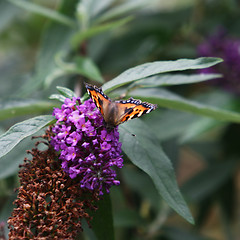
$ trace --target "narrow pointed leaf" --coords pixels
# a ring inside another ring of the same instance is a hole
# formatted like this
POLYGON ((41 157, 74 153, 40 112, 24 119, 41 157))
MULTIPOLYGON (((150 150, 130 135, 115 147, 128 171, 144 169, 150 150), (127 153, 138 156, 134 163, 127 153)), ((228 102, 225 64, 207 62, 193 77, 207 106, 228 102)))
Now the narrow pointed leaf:
POLYGON ((74 35, 71 41, 74 48, 76 49, 82 42, 86 40, 103 32, 105 32, 119 27, 125 24, 131 20, 133 19, 130 17, 128 17, 126 18, 108 23, 103 24, 99 25, 93 26, 87 30, 83 32, 80 32, 74 35))
POLYGON ((68 75, 73 75, 80 74, 80 75, 98 82, 102 83, 105 81, 104 80, 98 68, 94 62, 90 58, 81 56, 78 56, 74 58, 73 62, 65 62, 62 58, 61 54, 56 55, 56 61, 59 66, 59 68, 57 68, 47 77, 45 82, 46 86, 48 86, 57 78, 68 75))
POLYGON ((74 20, 58 12, 44 7, 34 3, 28 1, 18 0, 7 0, 9 1, 17 6, 22 8, 28 11, 32 12, 36 14, 39 14, 46 17, 59 22, 63 24, 71 27, 75 26, 75 24, 74 20))
POLYGON ((64 102, 66 98, 66 97, 60 94, 52 94, 49 98, 49 99, 56 100, 61 101, 59 102, 64 102))
POLYGON ((51 102, 45 101, 38 101, 31 99, 8 99, 10 100, 5 99, 7 100, 2 100, 0 104, 0 120, 2 120, 10 118, 24 115, 29 114, 41 114, 52 109, 52 108, 56 105, 51 102))
POLYGON ((158 141, 154 134, 150 132, 148 127, 139 119, 135 119, 128 122, 120 126, 120 135, 122 143, 122 149, 133 163, 148 174, 151 178, 155 185, 159 193, 166 202, 179 214, 184 218, 191 223, 195 222, 194 221, 190 212, 179 190, 172 165, 170 161, 163 151, 161 147, 158 143, 158 141), (132 136, 133 133, 136 136, 132 136))
POLYGON ((76 95, 73 91, 68 88, 63 87, 59 86, 56 87, 60 94, 67 98, 71 98, 76 97, 76 95))
MULTIPOLYGON (((144 121, 154 132, 160 141, 165 141, 173 138, 181 142, 186 141, 191 137, 193 137, 200 133, 199 131, 195 132, 190 132, 193 126, 204 123, 206 128, 206 121, 211 121, 213 127, 219 126, 225 124, 213 118, 201 117, 198 115, 180 111, 170 109, 161 111, 160 107, 159 109, 151 113, 151 117, 145 117, 144 121), (178 139, 179 135, 182 138, 178 139), (158 122, 158 124, 154 123, 158 122)), ((196 96, 193 100, 205 105, 212 106, 223 109, 227 109, 231 110, 234 105, 234 96, 225 92, 219 91, 213 91, 203 94, 196 96)), ((200 130, 202 126, 197 129, 200 130)))
POLYGON ((120 5, 110 9, 111 10, 105 11, 107 12, 103 14, 95 21, 99 22, 103 22, 108 21, 115 18, 120 17, 124 15, 128 15, 132 14, 130 13, 139 9, 142 9, 149 4, 149 2, 148 0, 144 0, 142 1, 131 1, 121 4, 120 5))
POLYGON ((82 75, 88 78, 96 81, 102 83, 104 82, 104 80, 98 68, 94 62, 89 58, 85 57, 81 57, 79 56, 75 58, 76 66, 76 72, 77 72, 82 75))
POLYGON ((186 131, 186 129, 199 119, 199 116, 184 112, 181 112, 173 110, 160 111, 158 108, 157 110, 151 113, 151 117, 146 117, 144 120, 145 123, 150 126, 151 130, 154 131, 155 134, 160 141, 164 141, 168 140, 172 138, 178 140, 178 137, 186 131))
POLYGON ((217 126, 221 126, 222 122, 217 121, 216 119, 203 117, 199 117, 199 119, 187 127, 183 133, 179 140, 180 143, 185 143, 185 144, 189 141, 200 136, 206 132, 206 133, 211 129, 217 126))
POLYGON ((147 63, 128 69, 117 77, 103 85, 102 88, 104 91, 108 92, 117 88, 123 85, 151 76, 158 74, 163 73, 174 71, 180 71, 194 69, 200 69, 209 67, 221 62, 222 62, 222 59, 218 58, 204 57, 200 58, 194 59, 181 59, 173 61, 159 61, 147 63))
POLYGON ((195 101, 189 100, 186 99, 180 96, 169 91, 163 89, 159 89, 155 88, 156 89, 139 89, 131 92, 131 96, 134 97, 139 98, 143 100, 158 104, 160 106, 168 108, 175 109, 192 113, 198 114, 217 119, 222 121, 226 121, 239 123, 240 121, 240 115, 239 113, 215 107, 215 106, 206 105, 195 101))
POLYGON ((50 115, 41 115, 43 116, 38 116, 24 121, 16 124, 10 128, 7 132, 0 136, 0 158, 5 155, 13 149, 20 141, 29 136, 37 132, 44 127, 49 124, 54 120, 54 117, 50 115))
POLYGON ((171 74, 160 74, 162 75, 157 75, 140 80, 132 84, 129 88, 137 86, 146 87, 169 86, 174 85, 188 84, 201 82, 214 79, 221 77, 221 75, 219 74, 171 74))
POLYGON ((104 10, 110 6, 116 0, 100 0, 102 1, 94 0, 81 0, 80 7, 80 8, 85 10, 83 10, 91 19, 99 14, 104 10))
POLYGON ((2 179, 11 176, 15 174, 19 171, 19 165, 23 163, 24 159, 26 156, 27 155, 26 150, 28 149, 32 149, 34 146, 34 142, 30 140, 32 139, 30 137, 25 139, 14 148, 11 152, 4 156, 0 159, 0 179, 2 179))

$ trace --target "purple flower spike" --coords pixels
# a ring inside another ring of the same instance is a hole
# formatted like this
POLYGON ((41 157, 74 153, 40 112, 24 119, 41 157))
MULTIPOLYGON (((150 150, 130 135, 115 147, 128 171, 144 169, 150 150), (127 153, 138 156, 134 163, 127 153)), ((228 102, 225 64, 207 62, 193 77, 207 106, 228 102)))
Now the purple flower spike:
POLYGON ((220 28, 217 32, 210 37, 204 42, 198 46, 198 55, 206 57, 218 57, 223 58, 224 62, 213 67, 199 70, 199 72, 204 73, 219 73, 223 75, 223 77, 216 80, 212 81, 216 85, 229 91, 240 95, 240 39, 233 38, 228 36, 226 29, 220 28))
POLYGON ((62 161, 62 169, 72 178, 80 177, 80 187, 92 190, 98 189, 101 196, 105 190, 108 194, 111 186, 114 185, 118 185, 121 183, 116 179, 116 172, 110 167, 115 166, 119 168, 123 167, 123 160, 121 154, 121 144, 119 141, 119 134, 117 130, 117 127, 110 132, 105 128, 102 115, 90 98, 81 105, 79 97, 72 99, 66 99, 61 109, 55 108, 53 114, 57 120, 57 124, 52 128, 55 135, 52 139, 51 143, 56 151, 60 151, 60 158, 62 161))

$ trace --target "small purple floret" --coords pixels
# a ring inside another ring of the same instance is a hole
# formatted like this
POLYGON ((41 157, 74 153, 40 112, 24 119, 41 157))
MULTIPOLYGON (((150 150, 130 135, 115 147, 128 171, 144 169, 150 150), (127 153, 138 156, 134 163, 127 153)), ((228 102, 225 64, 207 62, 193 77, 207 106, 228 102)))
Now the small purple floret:
POLYGON ((121 154, 121 144, 119 141, 119 135, 117 127, 113 129, 110 132, 105 128, 103 118, 101 114, 91 99, 87 100, 82 104, 80 104, 80 98, 76 98, 70 99, 66 98, 64 103, 61 108, 62 109, 55 108, 53 114, 57 120, 57 124, 52 128, 55 135, 52 139, 51 143, 56 151, 60 151, 60 158, 62 161, 62 167, 67 174, 72 178, 80 177, 80 187, 92 190, 99 190, 99 192, 102 196, 104 190, 108 193, 111 186, 120 184, 119 180, 115 180, 116 176, 116 172, 111 167, 115 166, 119 168, 123 167, 123 160, 121 154))

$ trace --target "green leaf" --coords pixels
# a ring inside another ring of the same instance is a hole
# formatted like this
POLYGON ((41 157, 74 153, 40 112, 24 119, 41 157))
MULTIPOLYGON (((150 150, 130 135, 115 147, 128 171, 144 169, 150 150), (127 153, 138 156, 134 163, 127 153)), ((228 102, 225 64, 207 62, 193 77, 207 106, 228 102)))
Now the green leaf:
POLYGON ((47 125, 51 123, 54 119, 54 117, 49 115, 41 115, 43 116, 38 116, 24 121, 16 124, 10 128, 7 132, 0 136, 0 158, 5 155, 13 149, 20 141, 29 136, 35 133, 47 125))
POLYGON ((144 0, 140 1, 130 1, 122 4, 113 8, 107 11, 96 20, 98 23, 101 22, 108 21, 114 18, 121 17, 124 15, 130 14, 130 13, 139 9, 143 9, 143 7, 150 3, 149 2, 148 0, 144 0))
POLYGON ((127 17, 125 18, 120 20, 112 21, 112 22, 99 25, 93 26, 82 32, 82 31, 74 35, 71 41, 74 48, 75 49, 77 49, 82 42, 86 40, 103 32, 105 32, 119 27, 127 23, 131 20, 132 20, 132 17, 127 17))
POLYGON ((111 200, 109 194, 106 194, 105 192, 103 199, 99 200, 97 203, 98 208, 96 212, 93 213, 93 219, 91 223, 93 229, 96 236, 97 236, 98 240, 114 240, 114 233, 113 222, 112 209, 111 200))
POLYGON ((78 10, 78 14, 81 14, 81 11, 84 11, 88 16, 88 18, 92 18, 97 15, 105 9, 109 7, 115 0, 100 0, 102 1, 96 0, 81 0, 78 10), (80 8, 80 12, 79 10, 80 8))
POLYGON ((23 161, 26 156, 26 149, 32 149, 34 146, 34 144, 30 137, 25 139, 17 146, 9 153, 1 158, 0 161, 0 179, 2 179, 11 176, 15 174, 19 171, 19 165, 23 163, 23 161))
POLYGON ((108 92, 126 84, 151 76, 162 73, 174 71, 180 71, 193 69, 197 69, 206 68, 214 65, 223 61, 219 58, 215 58, 207 57, 208 58, 202 57, 204 58, 192 59, 181 59, 173 61, 159 61, 148 63, 143 64, 127 70, 112 80, 106 83, 102 86, 103 91, 108 92))
POLYGON ((136 87, 134 86, 147 87, 167 86, 175 85, 188 84, 192 83, 196 83, 209 80, 214 79, 221 77, 221 75, 219 74, 187 74, 189 75, 183 74, 162 74, 164 75, 159 75, 146 78, 138 81, 129 86, 129 88, 136 87))
POLYGON ((139 98, 143 100, 158 104, 160 106, 173 109, 189 112, 202 115, 220 120, 222 121, 235 122, 239 123, 240 121, 240 114, 235 112, 226 110, 212 106, 207 105, 197 102, 190 100, 185 99, 182 97, 169 91, 163 89, 159 89, 155 88, 156 89, 141 89, 135 90, 131 92, 131 96, 134 97, 139 98))
MULTIPOLYGON (((151 113, 151 117, 145 117, 144 120, 150 127, 156 135, 160 141, 164 141, 173 138, 177 138, 180 136, 179 142, 182 143, 192 139, 199 136, 199 135, 213 127, 219 126, 225 124, 213 118, 202 117, 198 115, 169 109, 164 110, 158 109, 151 113)), ((232 95, 222 91, 212 91, 205 94, 201 94, 193 99, 193 100, 209 106, 213 106, 218 108, 231 110, 233 105, 234 97, 232 95)))
POLYGON ((59 86, 56 87, 60 94, 67 98, 73 99, 71 98, 76 97, 76 95, 73 91, 68 88, 63 87, 59 86))
POLYGON ((0 32, 1 32, 6 28, 8 27, 11 22, 17 15, 20 12, 18 8, 10 3, 4 0, 1 0, 0 3, 0 32))
POLYGON ((58 94, 54 94, 50 95, 49 99, 56 100, 61 101, 59 102, 64 102, 66 98, 67 97, 62 96, 64 95, 58 94))
POLYGON ((160 111, 162 110, 158 109, 151 113, 151 117, 147 117, 147 115, 144 119, 144 122, 148 125, 155 134, 160 141, 164 141, 168 140, 172 138, 176 138, 184 132, 189 126, 199 120, 199 116, 184 112, 183 112, 172 110, 160 111))
MULTIPOLYGON (((26 82, 20 90, 18 95, 28 95, 43 85, 47 77, 56 71, 55 57, 58 52, 67 50, 69 46, 69 40, 73 33, 73 29, 61 24, 57 22, 50 22, 47 27, 43 33, 41 42, 41 46, 37 57, 37 61, 34 75, 26 82)), ((67 16, 71 16, 74 14, 76 7, 78 1, 68 0, 64 0, 59 11, 61 13, 67 16)))
POLYGON ((79 56, 75 58, 76 66, 76 67, 75 71, 80 74, 88 78, 96 81, 102 83, 104 82, 104 79, 103 79, 99 70, 95 63, 89 58, 85 57, 81 57, 79 56))
POLYGON ((2 120, 10 118, 24 115, 29 114, 41 114, 52 109, 52 108, 56 105, 51 102, 45 101, 41 101, 30 99, 8 99, 10 100, 5 99, 7 100, 2 100, 0 104, 0 120, 2 120))
POLYGON ((105 82, 98 68, 94 62, 90 58, 81 56, 78 56, 74 58, 74 62, 64 62, 60 54, 59 53, 56 57, 56 62, 59 67, 52 74, 47 77, 46 82, 48 85, 56 78, 71 74, 79 74, 85 77, 101 83, 105 82))
POLYGON ((159 193, 168 204, 179 214, 184 218, 191 223, 194 223, 192 216, 178 188, 174 172, 172 165, 170 161, 163 151, 161 147, 158 143, 158 140, 152 132, 150 132, 148 127, 141 120, 138 119, 127 122, 119 127, 120 133, 120 137, 122 144, 122 149, 133 163, 138 167, 147 173, 152 179, 159 193), (133 133, 136 136, 132 136, 133 133))
MULTIPOLYGON (((188 126, 184 131, 180 139, 179 139, 181 143, 185 143, 201 135, 206 132, 206 133, 211 129, 215 128, 216 127, 224 127, 226 123, 224 123, 212 118, 203 117, 199 117, 195 114, 195 119, 197 116, 197 119, 190 124, 188 126)), ((234 110, 235 106, 235 97, 230 93, 229 93, 222 91, 210 91, 210 92, 202 94, 199 95, 194 98, 194 101, 200 102, 203 104, 212 106, 223 109, 234 110)))
POLYGON ((42 15, 55 21, 60 22, 60 23, 68 26, 73 27, 76 25, 73 19, 62 14, 56 11, 46 8, 34 3, 28 1, 18 0, 7 0, 10 2, 15 5, 33 13, 42 15))
POLYGON ((200 136, 201 135, 205 132, 207 132, 214 127, 221 125, 221 122, 217 121, 216 119, 210 118, 201 117, 190 125, 188 127, 183 133, 179 140, 180 143, 185 143, 192 140, 193 139, 200 136))

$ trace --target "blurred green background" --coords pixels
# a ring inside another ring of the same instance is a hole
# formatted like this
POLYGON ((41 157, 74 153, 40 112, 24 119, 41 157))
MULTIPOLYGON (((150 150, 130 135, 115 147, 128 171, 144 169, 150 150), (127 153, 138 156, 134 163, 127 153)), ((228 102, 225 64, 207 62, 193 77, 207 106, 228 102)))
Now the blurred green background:
MULTIPOLYGON (((31 1, 17 0, 0 0, 0 133, 4 132, 15 123, 40 114, 51 114, 54 103, 47 98, 56 91, 56 85, 72 88, 79 95, 84 93, 82 81, 87 78, 100 85, 103 79, 109 80, 129 68, 147 62, 162 60, 174 60, 180 58, 196 58, 201 56, 198 49, 202 43, 207 43, 211 37, 221 29, 225 31, 224 37, 236 42, 232 51, 240 55, 240 20, 240 3, 236 0, 125 0, 92 0, 86 1, 35 0, 31 1), (83 64, 87 65, 93 71, 91 76, 85 73, 83 64)), ((240 148, 239 144, 240 128, 238 124, 227 123, 179 111, 160 108, 144 120, 157 135, 159 141, 170 158, 174 166, 179 185, 196 221, 196 225, 191 225, 171 210, 159 197, 154 186, 147 175, 126 162, 125 167, 118 172, 123 188, 114 187, 111 191, 116 239, 135 239, 192 240, 204 239, 221 240, 240 240, 240 173, 239 164, 240 148)), ((221 81, 207 82, 172 87, 168 89, 185 97, 230 110, 239 111, 239 93, 233 90, 240 87, 240 74, 236 71, 233 87, 227 88, 221 81)), ((13 207, 12 203, 16 196, 14 189, 19 185, 17 176, 18 166, 24 160, 25 150, 32 148, 33 144, 30 139, 26 139, 16 149, 1 159, 0 180, 0 221, 6 222, 13 207)), ((223 80, 233 73, 226 60, 215 72, 224 73, 223 80)), ((228 57, 223 54, 221 49, 212 50, 213 57, 228 57)), ((240 69, 240 64, 237 57, 233 60, 240 69)), ((225 43, 220 38, 218 41, 220 45, 225 43)))

